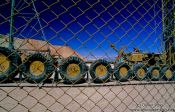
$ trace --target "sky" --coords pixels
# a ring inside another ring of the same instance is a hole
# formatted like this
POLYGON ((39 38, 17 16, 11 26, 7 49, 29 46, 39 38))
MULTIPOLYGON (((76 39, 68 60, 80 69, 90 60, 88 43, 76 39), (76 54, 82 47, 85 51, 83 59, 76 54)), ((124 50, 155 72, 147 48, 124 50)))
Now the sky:
MULTIPOLYGON (((14 36, 21 38, 29 38, 43 40, 47 40, 50 44, 57 45, 66 45, 77 51, 81 55, 87 58, 87 59, 103 57, 112 59, 117 56, 118 53, 113 50, 110 46, 111 44, 115 45, 117 49, 124 49, 126 53, 132 52, 134 47, 139 48, 142 52, 151 53, 161 53, 164 49, 162 31, 162 19, 161 0, 34 0, 34 7, 31 0, 15 0, 15 8, 14 25, 15 31, 14 36), (34 10, 36 7, 36 11, 34 10), (38 12, 38 16, 36 16, 38 12)), ((0 4, 0 34, 9 34, 9 30, 10 4, 9 0, 3 0, 0 4)))

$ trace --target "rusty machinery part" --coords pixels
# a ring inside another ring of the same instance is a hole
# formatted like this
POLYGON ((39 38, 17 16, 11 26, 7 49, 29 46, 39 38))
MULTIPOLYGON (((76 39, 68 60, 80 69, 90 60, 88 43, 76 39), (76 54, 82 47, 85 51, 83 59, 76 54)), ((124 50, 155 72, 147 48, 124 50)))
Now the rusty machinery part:
POLYGON ((73 84, 78 83, 83 80, 87 72, 87 67, 84 61, 81 59, 75 56, 71 56, 71 57, 66 58, 62 63, 60 66, 60 74, 65 83, 69 83, 73 84))
POLYGON ((8 79, 13 80, 14 77, 19 73, 19 69, 18 69, 21 63, 21 60, 19 54, 18 55, 17 51, 9 49, 10 48, 0 47, 0 82, 2 82, 8 79))
POLYGON ((112 69, 110 63, 107 61, 103 59, 100 59, 95 61, 91 64, 90 69, 90 74, 92 78, 95 83, 104 83, 108 81, 109 81, 110 77, 112 73, 112 69))
POLYGON ((149 78, 154 81, 157 81, 161 79, 161 70, 159 66, 151 66, 148 71, 149 78))
POLYGON ((50 56, 46 56, 40 53, 35 53, 37 54, 32 54, 26 57, 26 58, 23 62, 22 69, 21 67, 23 75, 28 82, 35 83, 40 83, 44 81, 49 78, 50 78, 50 77, 53 73, 55 70, 55 69, 52 58, 50 56))
POLYGON ((147 78, 148 77, 147 68, 144 64, 135 64, 133 67, 133 75, 134 79, 139 80, 143 80, 147 78))
POLYGON ((163 78, 165 80, 171 81, 169 80, 174 80, 175 76, 175 72, 172 67, 168 67, 167 66, 163 67, 163 69, 161 71, 161 78, 163 78))
POLYGON ((129 61, 134 62, 142 62, 145 57, 146 56, 142 53, 136 52, 138 53, 131 53, 129 56, 129 61))
POLYGON ((123 62, 118 64, 114 67, 114 75, 116 79, 117 80, 122 81, 126 81, 130 78, 131 74, 131 71, 129 65, 126 63, 123 62))

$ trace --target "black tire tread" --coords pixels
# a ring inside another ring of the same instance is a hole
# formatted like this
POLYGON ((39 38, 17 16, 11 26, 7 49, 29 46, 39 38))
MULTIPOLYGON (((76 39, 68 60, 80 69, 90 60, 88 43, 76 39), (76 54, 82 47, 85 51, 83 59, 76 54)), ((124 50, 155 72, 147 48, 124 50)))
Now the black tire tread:
POLYGON ((161 70, 159 66, 151 66, 148 71, 149 78, 153 81, 156 81, 161 80, 161 70), (152 75, 152 71, 155 69, 158 69, 159 71, 159 76, 157 76, 157 78, 152 75))
POLYGON ((39 83, 43 82, 49 78, 50 78, 53 73, 55 70, 55 68, 53 62, 53 58, 52 60, 51 56, 40 54, 42 53, 34 53, 36 54, 31 54, 27 56, 23 62, 22 69, 21 67, 23 75, 25 78, 27 82, 34 83, 39 83), (44 63, 45 67, 45 71, 41 76, 37 77, 33 76, 29 71, 29 67, 31 62, 33 61, 37 61, 38 60, 44 63))
POLYGON ((146 79, 148 77, 148 73, 146 72, 148 72, 147 67, 143 64, 136 64, 135 66, 134 64, 133 71, 133 76, 135 80, 139 80, 140 81, 146 79), (144 69, 146 73, 144 77, 142 78, 139 77, 136 72, 137 72, 138 68, 139 69, 142 68, 144 69))
POLYGON ((175 79, 175 72, 172 67, 164 66, 161 70, 161 79, 171 81, 175 79), (165 73, 166 69, 167 71, 169 69, 173 72, 173 76, 171 78, 167 78, 164 73, 165 73))
POLYGON ((87 72, 87 68, 88 69, 84 61, 78 57, 76 56, 71 56, 69 57, 64 60, 63 61, 61 65, 60 66, 60 75, 64 81, 65 83, 74 84, 81 82, 84 78, 87 72), (79 65, 81 69, 79 70, 81 70, 79 75, 77 75, 79 76, 75 78, 77 79, 72 79, 68 77, 67 76, 66 70, 67 66, 71 63, 75 63, 79 64, 79 65))
POLYGON ((10 61, 10 66, 8 70, 3 74, 1 74, 0 81, 1 82, 3 82, 9 79, 9 80, 13 80, 13 79, 19 72, 19 66, 21 63, 21 59, 17 51, 15 50, 4 47, 0 47, 0 53, 5 54, 3 55, 7 56, 10 61))
POLYGON ((92 78, 95 83, 104 83, 109 81, 111 76, 112 70, 110 63, 104 59, 99 59, 95 61, 91 64, 90 69, 90 74, 92 78), (95 71, 96 67, 100 64, 101 64, 107 67, 108 73, 104 76, 106 77, 100 78, 97 76, 96 77, 95 71))
POLYGON ((128 64, 123 62, 122 62, 118 64, 114 67, 114 75, 116 79, 116 80, 123 81, 121 82, 126 81, 130 78, 131 74, 130 68, 128 64), (119 75, 119 71, 121 67, 126 67, 128 69, 128 73, 125 78, 124 76, 123 78, 119 75))

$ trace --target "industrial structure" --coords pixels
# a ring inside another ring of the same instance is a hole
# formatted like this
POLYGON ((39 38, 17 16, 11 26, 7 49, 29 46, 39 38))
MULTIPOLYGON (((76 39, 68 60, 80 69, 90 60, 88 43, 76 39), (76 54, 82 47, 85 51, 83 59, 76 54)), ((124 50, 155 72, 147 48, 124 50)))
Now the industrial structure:
POLYGON ((167 54, 167 63, 170 65, 174 65, 175 63, 175 6, 174 8, 175 4, 175 1, 171 0, 163 0, 163 4, 162 2, 163 6, 162 5, 163 9, 163 39, 165 43, 165 51, 167 54))

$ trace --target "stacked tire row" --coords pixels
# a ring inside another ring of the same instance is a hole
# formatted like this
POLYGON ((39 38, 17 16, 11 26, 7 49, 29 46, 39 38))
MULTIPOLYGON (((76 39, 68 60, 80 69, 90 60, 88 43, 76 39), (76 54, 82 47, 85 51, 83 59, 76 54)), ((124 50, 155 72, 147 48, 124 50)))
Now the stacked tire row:
POLYGON ((57 66, 56 67, 53 60, 51 56, 40 54, 42 53, 37 53, 27 56, 22 62, 19 55, 15 50, 11 50, 7 48, 1 47, 0 48, 0 82, 3 82, 7 80, 13 80, 14 77, 19 73, 21 73, 27 82, 34 83, 40 83, 45 81, 50 78, 53 74, 53 73, 58 71, 59 68, 59 71, 60 75, 64 81, 65 82, 73 84, 77 83, 81 81, 86 77, 89 72, 94 83, 105 83, 111 80, 111 78, 114 74, 116 80, 121 81, 126 81, 129 79, 142 80, 149 79, 154 81, 163 80, 174 80, 175 76, 175 73, 171 67, 165 66, 162 67, 156 66, 147 67, 143 64, 136 64, 130 65, 126 63, 119 63, 116 65, 114 65, 114 69, 112 69, 111 65, 112 64, 107 61, 103 59, 100 59, 95 61, 88 67, 85 62, 81 59, 75 56, 68 57, 67 59, 63 60, 58 69, 57 66))

